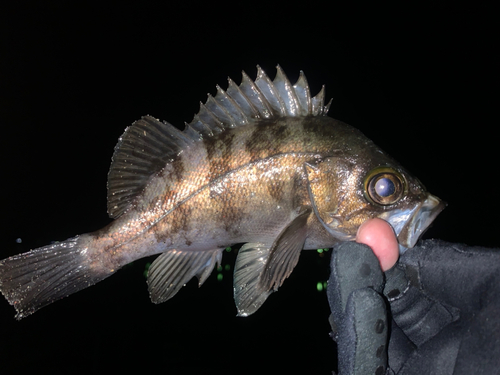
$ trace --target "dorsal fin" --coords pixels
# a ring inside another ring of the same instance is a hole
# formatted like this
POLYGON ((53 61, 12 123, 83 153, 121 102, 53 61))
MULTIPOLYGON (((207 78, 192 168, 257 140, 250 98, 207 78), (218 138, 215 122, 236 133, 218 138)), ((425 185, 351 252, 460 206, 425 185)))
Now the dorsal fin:
POLYGON ((118 217, 129 208, 130 204, 135 197, 141 193, 152 176, 162 170, 169 161, 174 159, 181 150, 193 142, 192 136, 187 132, 182 132, 168 123, 159 121, 150 116, 144 116, 126 129, 116 145, 108 177, 108 215, 113 218, 118 217))
POLYGON ((145 116, 128 127, 120 138, 114 152, 108 178, 108 212, 111 218, 117 218, 129 208, 136 196, 143 191, 151 177, 161 171, 166 165, 174 160, 181 151, 200 139, 213 136, 227 129, 246 125, 262 119, 270 119, 284 117, 317 116, 326 116, 330 104, 324 105, 324 86, 315 97, 311 97, 308 83, 302 71, 296 83, 292 85, 278 64, 276 78, 272 82, 263 70, 257 65, 257 77, 254 82, 243 71, 241 85, 237 85, 229 78, 226 92, 217 85, 217 92, 214 97, 209 94, 205 104, 200 103, 200 110, 188 125, 186 122, 184 131, 179 130, 169 123, 160 121, 150 116, 145 116))

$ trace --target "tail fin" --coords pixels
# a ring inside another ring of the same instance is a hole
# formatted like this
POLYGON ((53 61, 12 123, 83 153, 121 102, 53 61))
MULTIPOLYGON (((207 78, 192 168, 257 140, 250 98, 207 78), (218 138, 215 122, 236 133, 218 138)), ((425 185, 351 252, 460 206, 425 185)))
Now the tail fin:
POLYGON ((111 275, 113 271, 107 272, 92 266, 88 252, 87 241, 82 241, 84 236, 76 236, 65 241, 35 249, 0 261, 0 291, 17 312, 16 318, 21 319, 33 313, 39 309, 53 302, 92 285, 111 275))

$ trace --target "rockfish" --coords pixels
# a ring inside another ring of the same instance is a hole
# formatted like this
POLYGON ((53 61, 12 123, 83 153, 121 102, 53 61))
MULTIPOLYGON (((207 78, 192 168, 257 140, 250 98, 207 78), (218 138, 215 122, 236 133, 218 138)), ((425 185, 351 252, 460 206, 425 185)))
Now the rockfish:
POLYGON ((200 287, 221 259, 224 248, 233 244, 244 243, 238 253, 234 270, 234 297, 239 316, 246 316, 255 312, 272 292, 278 289, 294 269, 302 249, 329 248, 339 241, 354 240, 358 227, 369 218, 380 217, 391 224, 403 250, 414 246, 420 236, 444 207, 440 200, 426 191, 420 182, 355 128, 327 116, 329 104, 325 105, 325 88, 312 98, 305 75, 301 71, 297 81, 293 86, 279 66, 273 82, 259 66, 255 82, 243 72, 240 86, 230 79, 226 92, 217 85, 217 95, 209 97, 183 131, 147 115, 129 126, 119 140, 114 152, 108 178, 107 212, 114 220, 103 229, 29 251, 0 261, 0 291, 17 311, 16 317, 20 319, 57 300, 92 285, 117 272, 121 267, 142 257, 160 253, 149 269, 147 281, 151 299, 155 304, 171 299, 192 277, 197 276, 200 287))

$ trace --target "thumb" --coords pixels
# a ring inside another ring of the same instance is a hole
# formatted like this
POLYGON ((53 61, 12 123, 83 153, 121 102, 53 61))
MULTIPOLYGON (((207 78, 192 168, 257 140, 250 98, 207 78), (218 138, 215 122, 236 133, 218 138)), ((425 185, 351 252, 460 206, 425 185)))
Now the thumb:
POLYGON ((386 271, 394 266, 399 256, 399 251, 398 242, 393 229, 391 225, 382 219, 375 218, 367 221, 359 227, 356 238, 356 242, 368 245, 373 251, 376 257, 378 258, 382 271, 386 271))

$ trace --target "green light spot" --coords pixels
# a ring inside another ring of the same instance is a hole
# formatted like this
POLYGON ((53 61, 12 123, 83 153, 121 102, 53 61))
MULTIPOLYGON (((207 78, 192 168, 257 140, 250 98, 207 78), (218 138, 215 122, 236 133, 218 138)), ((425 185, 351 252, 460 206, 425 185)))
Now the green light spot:
POLYGON ((222 272, 223 269, 221 265, 218 265, 217 267, 217 271, 220 272, 222 272))
POLYGON ((323 291, 323 284, 322 282, 318 282, 317 285, 317 291, 319 292, 323 291))
POLYGON ((226 252, 230 252, 231 251, 231 247, 227 247, 225 250, 226 252))
POLYGON ((224 266, 224 270, 227 271, 229 271, 231 267, 229 266, 231 265, 227 264, 224 266))
POLYGON ((323 289, 325 289, 326 290, 328 283, 326 280, 324 283, 323 281, 323 289))
POLYGON ((146 262, 145 268, 143 274, 146 279, 148 276, 148 272, 151 265, 152 264, 148 262, 147 264, 146 262))
POLYGON ((321 254, 323 251, 323 249, 317 249, 317 252, 321 254))
POLYGON ((223 274, 222 273, 218 273, 217 278, 217 279, 219 282, 223 280, 223 274))

